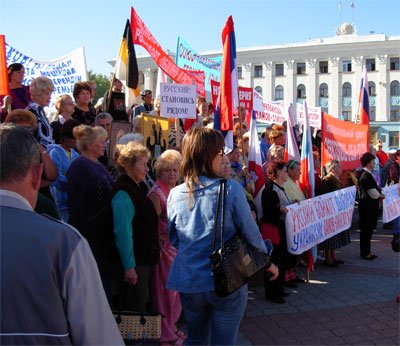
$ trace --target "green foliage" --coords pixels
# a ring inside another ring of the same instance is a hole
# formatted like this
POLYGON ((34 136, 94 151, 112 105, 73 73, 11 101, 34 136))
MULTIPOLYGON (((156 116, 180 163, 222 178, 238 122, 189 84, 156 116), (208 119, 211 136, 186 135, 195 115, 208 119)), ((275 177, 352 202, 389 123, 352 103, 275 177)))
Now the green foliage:
POLYGON ((94 100, 94 104, 96 104, 97 100, 102 97, 104 96, 105 92, 109 90, 111 76, 107 77, 106 75, 96 73, 89 69, 88 74, 88 80, 92 80, 96 81, 97 87, 96 94, 94 100))

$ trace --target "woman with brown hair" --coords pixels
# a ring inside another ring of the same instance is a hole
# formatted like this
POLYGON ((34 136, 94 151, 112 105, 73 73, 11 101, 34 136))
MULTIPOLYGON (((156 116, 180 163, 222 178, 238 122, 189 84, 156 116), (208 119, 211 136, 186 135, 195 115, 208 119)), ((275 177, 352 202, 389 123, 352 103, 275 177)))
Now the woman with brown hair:
MULTIPOLYGON (((217 202, 217 194, 221 181, 219 177, 224 154, 224 139, 220 132, 212 129, 199 127, 192 130, 186 134, 183 143, 181 172, 184 179, 184 183, 172 189, 168 198, 169 240, 178 249, 176 258, 172 266, 167 284, 168 289, 179 291, 187 326, 188 337, 186 341, 188 345, 226 344, 231 345, 235 344, 239 325, 247 304, 247 284, 229 296, 223 298, 216 295, 209 257, 213 251, 212 247, 214 230, 214 220, 217 202)), ((262 239, 257 225, 252 215, 244 194, 243 188, 236 181, 228 179, 226 184, 225 221, 224 232, 227 240, 233 236, 237 227, 245 239, 258 249, 267 254, 269 250, 262 239)), ((278 276, 277 268, 272 264, 267 270, 272 273, 272 280, 278 276)), ((215 246, 220 247, 221 242, 218 236, 215 246)))
POLYGON ((95 120, 96 115, 96 111, 91 103, 92 93, 92 89, 87 82, 77 82, 74 86, 73 95, 76 103, 74 112, 72 115, 73 118, 77 120, 82 124, 89 125, 93 125, 95 120))

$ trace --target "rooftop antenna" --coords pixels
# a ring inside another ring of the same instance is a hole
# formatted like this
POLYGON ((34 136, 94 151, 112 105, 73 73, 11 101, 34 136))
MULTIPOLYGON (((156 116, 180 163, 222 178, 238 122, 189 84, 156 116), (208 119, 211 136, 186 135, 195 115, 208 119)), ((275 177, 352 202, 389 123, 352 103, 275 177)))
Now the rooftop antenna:
POLYGON ((350 5, 351 11, 351 21, 354 26, 354 11, 355 5, 354 1, 351 1, 350 5))

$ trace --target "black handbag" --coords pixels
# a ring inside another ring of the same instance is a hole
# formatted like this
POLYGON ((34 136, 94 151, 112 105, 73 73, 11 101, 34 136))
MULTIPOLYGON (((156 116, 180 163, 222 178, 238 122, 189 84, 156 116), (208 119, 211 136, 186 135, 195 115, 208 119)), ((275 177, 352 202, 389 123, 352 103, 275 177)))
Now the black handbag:
POLYGON ((265 268, 268 268, 271 264, 270 256, 260 251, 245 240, 239 230, 236 229, 235 235, 227 241, 224 241, 224 222, 225 212, 224 212, 226 197, 226 181, 224 178, 220 183, 218 191, 216 210, 214 220, 214 231, 213 238, 212 253, 209 257, 211 262, 211 268, 214 281, 216 295, 220 297, 225 297, 234 292, 247 283, 249 279, 265 268), (215 249, 217 234, 218 217, 220 207, 222 211, 220 230, 221 238, 221 248, 215 249))

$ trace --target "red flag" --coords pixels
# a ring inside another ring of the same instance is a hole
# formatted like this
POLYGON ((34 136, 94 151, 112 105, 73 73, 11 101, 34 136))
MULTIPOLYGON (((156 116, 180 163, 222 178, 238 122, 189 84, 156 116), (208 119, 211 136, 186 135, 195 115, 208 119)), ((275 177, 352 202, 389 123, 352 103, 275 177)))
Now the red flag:
POLYGON ((358 104, 358 122, 361 124, 368 125, 369 127, 369 101, 368 82, 367 73, 365 65, 364 64, 363 70, 363 74, 361 79, 361 83, 358 104))
POLYGON ((233 114, 238 105, 238 85, 236 63, 236 45, 234 27, 232 16, 229 17, 222 31, 223 54, 220 83, 220 91, 214 118, 214 128, 221 131, 225 138, 225 145, 231 148, 233 147, 233 114))
POLYGON ((7 65, 5 47, 5 37, 4 35, 0 35, 0 95, 9 95, 9 87, 8 78, 7 65))

